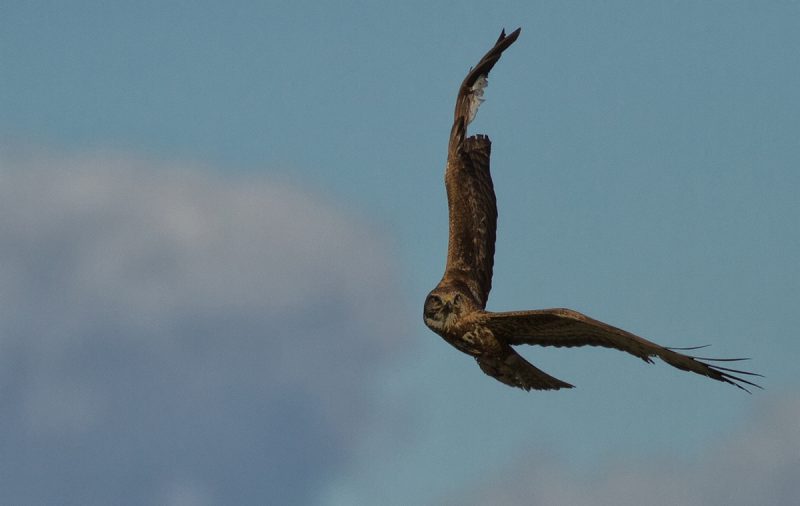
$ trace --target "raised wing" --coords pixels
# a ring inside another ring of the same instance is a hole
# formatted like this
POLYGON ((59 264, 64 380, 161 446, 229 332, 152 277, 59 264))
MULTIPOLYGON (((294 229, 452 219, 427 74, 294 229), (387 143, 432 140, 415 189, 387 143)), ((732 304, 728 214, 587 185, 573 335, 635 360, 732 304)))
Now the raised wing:
POLYGON ((480 307, 485 307, 491 285, 497 214, 496 201, 489 168, 491 143, 487 136, 481 135, 466 138, 467 126, 473 119, 481 102, 488 74, 499 59, 503 51, 517 39, 520 29, 508 35, 503 31, 494 46, 469 73, 461 84, 456 102, 454 122, 450 135, 445 182, 448 197, 449 219, 449 236, 447 262, 444 280, 457 281, 467 286, 480 307))
POLYGON ((528 390, 557 390, 563 388, 573 388, 573 386, 549 375, 540 370, 528 362, 510 347, 506 347, 503 354, 493 354, 475 358, 481 369, 487 374, 508 385, 528 390))
POLYGON ((674 367, 706 376, 716 380, 728 383, 749 392, 744 384, 760 388, 760 386, 736 375, 761 376, 757 374, 708 364, 702 361, 719 362, 737 361, 747 359, 717 359, 689 356, 659 345, 628 332, 568 309, 546 309, 541 310, 492 313, 486 312, 483 323, 499 338, 512 345, 523 344, 563 347, 590 346, 602 346, 626 352, 652 363, 651 357, 657 357, 674 367))

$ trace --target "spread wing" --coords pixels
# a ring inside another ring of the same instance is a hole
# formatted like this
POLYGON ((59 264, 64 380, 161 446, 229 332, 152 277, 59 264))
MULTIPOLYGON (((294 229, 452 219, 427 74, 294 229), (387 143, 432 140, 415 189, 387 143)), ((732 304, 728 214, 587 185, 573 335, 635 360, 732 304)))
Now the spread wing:
POLYGON ((491 285, 497 214, 496 203, 489 167, 491 143, 487 136, 481 135, 466 138, 467 126, 473 119, 481 102, 484 88, 487 84, 487 76, 502 54, 518 37, 520 28, 508 35, 503 31, 494 46, 467 75, 460 87, 456 103, 454 122, 450 135, 445 182, 448 197, 449 219, 449 236, 447 262, 444 280, 461 282, 468 287, 475 300, 481 307, 485 307, 491 285))
POLYGON ((481 369, 487 374, 508 385, 528 390, 557 390, 563 388, 573 388, 573 386, 549 375, 540 370, 528 362, 511 348, 507 346, 503 353, 487 355, 475 358, 481 369))
POLYGON ((568 309, 547 309, 529 311, 486 313, 484 324, 499 338, 512 345, 523 344, 563 347, 590 346, 602 346, 626 352, 652 363, 651 357, 657 357, 674 367, 706 376, 716 380, 728 383, 748 391, 744 384, 760 388, 760 386, 736 375, 761 376, 757 374, 713 365, 702 361, 719 362, 735 361, 747 359, 715 359, 689 356, 659 345, 628 332, 568 309))

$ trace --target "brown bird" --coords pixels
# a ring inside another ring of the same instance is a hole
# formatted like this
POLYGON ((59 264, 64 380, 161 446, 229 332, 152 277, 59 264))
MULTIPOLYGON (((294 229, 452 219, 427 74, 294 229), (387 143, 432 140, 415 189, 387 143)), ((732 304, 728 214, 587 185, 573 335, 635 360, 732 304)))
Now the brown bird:
POLYGON ((573 387, 536 368, 516 352, 511 346, 523 344, 562 347, 589 346, 604 346, 626 352, 652 363, 651 357, 658 357, 672 366, 734 385, 746 391, 744 384, 762 388, 734 374, 760 376, 756 374, 712 365, 702 361, 733 361, 746 359, 713 359, 689 356, 675 351, 700 348, 666 348, 630 333, 569 309, 551 309, 505 312, 492 312, 484 310, 491 286, 497 215, 496 201, 489 166, 491 142, 484 134, 467 137, 467 126, 473 119, 481 102, 489 73, 504 52, 519 36, 521 28, 508 35, 503 30, 495 44, 468 74, 460 86, 456 102, 454 122, 450 134, 445 179, 449 212, 449 238, 446 266, 443 278, 427 297, 424 306, 424 321, 428 327, 457 349, 474 357, 485 373, 508 385, 525 389, 547 390, 573 387))

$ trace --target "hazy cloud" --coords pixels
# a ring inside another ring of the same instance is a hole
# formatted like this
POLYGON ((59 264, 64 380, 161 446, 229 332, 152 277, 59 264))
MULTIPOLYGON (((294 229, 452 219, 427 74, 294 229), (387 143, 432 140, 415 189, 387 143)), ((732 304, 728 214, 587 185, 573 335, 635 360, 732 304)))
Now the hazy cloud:
POLYGON ((233 181, 204 173, 107 156, 76 160, 42 159, 26 163, 1 161, 0 172, 0 453, 0 501, 4 504, 193 504, 296 503, 313 496, 315 484, 346 455, 347 442, 367 422, 366 387, 371 372, 402 338, 395 313, 398 302, 386 288, 392 282, 392 260, 373 230, 317 197, 288 186, 243 178, 233 181))
POLYGON ((756 504, 777 506, 794 504, 800 495, 800 422, 800 396, 794 395, 761 402, 756 416, 741 429, 713 443, 698 456, 679 458, 662 456, 657 458, 608 461, 592 475, 572 470, 551 453, 531 448, 515 457, 515 462, 463 494, 454 493, 457 500, 442 503, 464 505, 494 504, 499 505, 548 505, 555 504, 588 505, 602 504, 627 505, 747 506, 756 504))

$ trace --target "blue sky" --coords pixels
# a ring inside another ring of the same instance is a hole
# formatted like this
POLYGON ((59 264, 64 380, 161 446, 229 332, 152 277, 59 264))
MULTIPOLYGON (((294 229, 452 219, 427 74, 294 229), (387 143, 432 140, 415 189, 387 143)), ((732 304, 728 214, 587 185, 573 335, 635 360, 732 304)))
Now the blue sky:
POLYGON ((800 5, 788 2, 510 2, 501 7, 475 2, 292 2, 7 2, 0 11, 0 453, 0 502, 19 504, 472 504, 641 503, 644 496, 672 504, 788 504, 798 491, 800 383, 795 362, 800 352, 794 321, 800 296, 800 173, 800 34, 800 5), (493 139, 492 169, 500 214, 491 310, 568 306, 668 346, 711 344, 708 355, 753 357, 746 367, 765 374, 766 391, 749 396, 734 388, 607 350, 520 349, 538 367, 578 387, 565 393, 525 393, 498 384, 422 325, 420 304, 443 272, 447 219, 442 176, 456 87, 503 27, 523 32, 493 71, 485 102, 471 128, 493 139))

